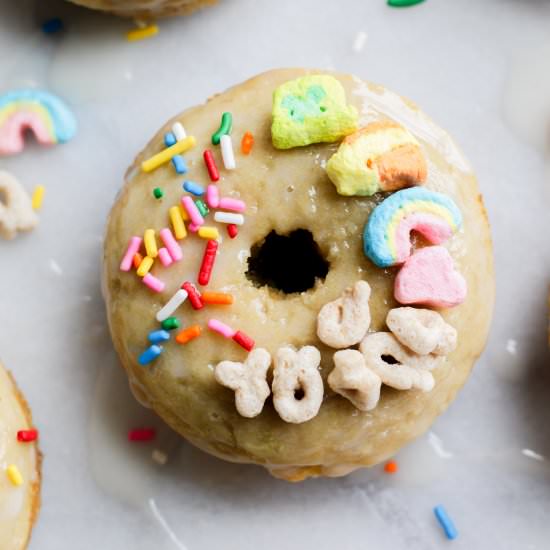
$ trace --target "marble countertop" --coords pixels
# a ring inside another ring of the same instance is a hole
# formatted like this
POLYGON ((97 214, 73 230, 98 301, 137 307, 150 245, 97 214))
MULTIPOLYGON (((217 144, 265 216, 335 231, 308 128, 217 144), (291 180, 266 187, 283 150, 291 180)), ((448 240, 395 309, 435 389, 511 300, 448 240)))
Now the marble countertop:
POLYGON ((0 168, 12 171, 29 190, 42 183, 47 190, 38 229, 11 242, 0 242, 0 358, 15 374, 34 411, 45 459, 42 509, 30 550, 139 550, 276 549, 405 549, 532 550, 549 548, 550 436, 548 425, 550 370, 546 331, 547 297, 550 269, 549 227, 550 183, 542 149, 550 118, 548 69, 550 4, 534 0, 430 0, 411 9, 390 9, 383 0, 343 0, 339 2, 226 0, 189 18, 161 22, 161 33, 151 40, 128 44, 123 35, 133 24, 54 1, 0 0, 0 92, 23 86, 42 86, 67 98, 79 120, 80 132, 72 143, 49 151, 32 145, 18 158, 0 158, 0 168), (399 454, 400 473, 389 477, 380 466, 339 479, 312 480, 297 486, 274 480, 259 468, 222 463, 179 441, 148 412, 133 401, 109 341, 99 283, 101 243, 105 219, 131 158, 168 117, 262 70, 283 66, 307 66, 352 72, 412 98, 456 138, 477 171, 492 223, 497 273, 497 305, 489 343, 471 378, 453 405, 426 435, 399 454), (132 446, 125 441, 126 429, 141 422, 159 426, 160 437, 154 446, 132 446), (457 541, 446 541, 431 512, 439 502, 445 506, 461 532, 457 541), (53 14, 63 17, 67 30, 60 36, 44 36, 38 23, 53 14), (154 447, 168 455, 164 467, 150 458, 154 447))

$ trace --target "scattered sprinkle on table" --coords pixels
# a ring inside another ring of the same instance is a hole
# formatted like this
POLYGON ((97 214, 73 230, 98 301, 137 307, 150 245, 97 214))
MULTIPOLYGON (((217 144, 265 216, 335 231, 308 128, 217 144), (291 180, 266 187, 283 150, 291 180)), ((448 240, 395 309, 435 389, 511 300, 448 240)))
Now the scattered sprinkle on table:
POLYGON ((161 188, 158 187, 153 190, 153 196, 157 199, 161 199, 164 195, 164 193, 161 188))
POLYGON ((43 32, 46 34, 55 34, 64 30, 64 26, 63 22, 60 18, 56 17, 47 20, 43 22, 41 27, 43 32))
POLYGON ((156 432, 155 428, 138 428, 129 430, 128 435, 128 441, 150 441, 156 438, 156 432))
POLYGON ((442 505, 437 505, 433 510, 435 516, 442 528, 446 536, 449 540, 453 540, 457 538, 458 534, 455 526, 453 522, 442 505))
POLYGON ((162 451, 158 449, 154 449, 152 453, 152 457, 153 461, 162 466, 166 464, 167 460, 167 454, 162 451))
POLYGON ((33 210, 40 210, 42 206, 43 199, 45 191, 45 187, 43 185, 39 185, 35 187, 32 197, 32 206, 33 210))
POLYGON ((17 433, 17 440, 20 442, 31 442, 35 441, 38 437, 38 431, 34 429, 29 429, 31 430, 19 430, 17 433))
POLYGON ((154 36, 159 33, 159 29, 156 24, 152 24, 145 27, 141 28, 134 29, 127 32, 126 37, 129 42, 137 41, 149 38, 154 36))
POLYGON ((13 464, 11 464, 7 467, 6 472, 7 476, 11 483, 15 486, 21 486, 24 480, 17 466, 13 464))
POLYGON ((388 5, 394 7, 407 7, 415 5, 420 3, 424 1, 425 0, 388 0, 388 5))
POLYGON ((394 474, 398 472, 398 465, 395 461, 391 460, 386 463, 384 467, 384 471, 389 474, 394 474))

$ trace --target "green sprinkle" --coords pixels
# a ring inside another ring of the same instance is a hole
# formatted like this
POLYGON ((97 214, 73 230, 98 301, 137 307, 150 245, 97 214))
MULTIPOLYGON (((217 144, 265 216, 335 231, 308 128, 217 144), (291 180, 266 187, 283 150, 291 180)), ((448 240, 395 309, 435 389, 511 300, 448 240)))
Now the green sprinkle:
POLYGON ((213 145, 218 145, 220 142, 221 136, 228 134, 230 134, 232 126, 232 114, 228 112, 223 112, 221 119, 221 123, 219 129, 212 135, 211 140, 213 145))
POLYGON ((160 199, 164 196, 164 192, 159 188, 158 187, 153 190, 153 195, 156 199, 160 199))
POLYGON ((203 217, 209 214, 209 210, 205 202, 199 199, 200 200, 195 201, 195 204, 200 213, 203 217))
POLYGON ((388 5, 394 7, 406 7, 415 5, 423 2, 425 0, 388 0, 388 5))
POLYGON ((163 321, 162 321, 161 325, 164 330, 173 330, 179 328, 181 325, 179 320, 175 317, 168 317, 168 318, 163 321))

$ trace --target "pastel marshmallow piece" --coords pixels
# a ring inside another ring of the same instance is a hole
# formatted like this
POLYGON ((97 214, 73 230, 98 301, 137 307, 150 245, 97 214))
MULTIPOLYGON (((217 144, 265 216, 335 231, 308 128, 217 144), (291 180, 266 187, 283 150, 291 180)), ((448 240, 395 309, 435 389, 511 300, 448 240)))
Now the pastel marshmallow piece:
POLYGON ((338 80, 332 76, 319 74, 306 76, 286 82, 276 89, 273 96, 272 123, 271 129, 273 146, 278 149, 285 149, 317 143, 326 142, 334 142, 355 131, 358 125, 358 117, 357 110, 352 106, 347 106, 344 88, 338 80))
POLYGON ((446 248, 439 246, 431 246, 419 250, 409 257, 397 275, 394 284, 394 297, 400 304, 420 304, 437 308, 450 308, 460 304, 465 300, 467 293, 467 283, 463 276, 455 269, 453 260, 446 248))
POLYGON ((389 121, 371 123, 345 138, 337 151, 329 160, 326 167, 327 174, 339 193, 346 196, 369 196, 380 191, 392 191, 424 183, 427 178, 427 163, 419 144, 412 134, 399 124, 389 121))

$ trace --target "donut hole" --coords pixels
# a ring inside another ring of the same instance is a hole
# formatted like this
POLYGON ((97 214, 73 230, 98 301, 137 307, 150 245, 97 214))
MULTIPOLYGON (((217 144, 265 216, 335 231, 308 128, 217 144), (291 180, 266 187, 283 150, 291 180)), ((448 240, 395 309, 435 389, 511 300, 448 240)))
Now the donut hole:
POLYGON ((273 230, 262 240, 252 246, 246 276, 257 287, 267 286, 287 294, 304 292, 313 288, 317 279, 325 280, 329 267, 329 263, 324 257, 311 232, 304 229, 297 229, 286 235, 280 235, 273 230))

